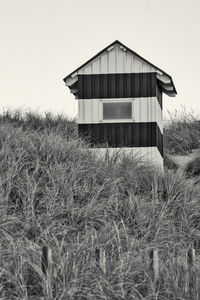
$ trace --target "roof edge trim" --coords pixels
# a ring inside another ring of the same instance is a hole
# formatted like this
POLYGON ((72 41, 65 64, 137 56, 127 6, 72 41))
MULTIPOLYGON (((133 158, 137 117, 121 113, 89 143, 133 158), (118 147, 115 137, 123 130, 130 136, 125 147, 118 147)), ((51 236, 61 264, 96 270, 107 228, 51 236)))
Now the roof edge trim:
POLYGON ((174 89, 175 94, 177 94, 177 92, 171 76, 167 73, 150 62, 141 56, 137 53, 132 50, 118 40, 116 40, 110 44, 95 55, 84 63, 64 78, 63 81, 65 82, 70 76, 73 77, 73 74, 77 72, 82 68, 91 62, 99 56, 104 52, 108 50, 113 46, 116 44, 118 44, 122 47, 129 51, 130 52, 134 55, 142 60, 153 67, 154 68, 159 72, 160 72, 165 75, 168 76, 171 82, 174 89))

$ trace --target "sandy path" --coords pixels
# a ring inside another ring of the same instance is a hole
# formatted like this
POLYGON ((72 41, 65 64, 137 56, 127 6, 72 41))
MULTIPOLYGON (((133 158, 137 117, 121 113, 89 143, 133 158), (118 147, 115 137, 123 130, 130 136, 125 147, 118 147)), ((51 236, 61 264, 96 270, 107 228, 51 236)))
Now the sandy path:
POLYGON ((180 168, 184 168, 188 162, 189 162, 195 158, 196 156, 200 156, 200 149, 194 149, 190 154, 186 155, 168 155, 170 159, 176 163, 180 168))

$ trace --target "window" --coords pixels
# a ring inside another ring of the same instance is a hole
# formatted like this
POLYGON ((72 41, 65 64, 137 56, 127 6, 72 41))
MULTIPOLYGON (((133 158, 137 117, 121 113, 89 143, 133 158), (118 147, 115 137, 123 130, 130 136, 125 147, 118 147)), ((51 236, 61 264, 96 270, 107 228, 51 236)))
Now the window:
POLYGON ((111 102, 105 103, 104 101, 103 106, 103 118, 104 120, 117 119, 131 119, 132 117, 132 103, 130 102, 111 102))

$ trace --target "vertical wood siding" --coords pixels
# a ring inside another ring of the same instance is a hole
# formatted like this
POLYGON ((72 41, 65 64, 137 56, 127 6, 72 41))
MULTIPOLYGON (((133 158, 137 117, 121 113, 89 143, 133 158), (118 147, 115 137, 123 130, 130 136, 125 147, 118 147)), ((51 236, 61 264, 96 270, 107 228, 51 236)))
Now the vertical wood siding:
POLYGON ((114 98, 147 97, 151 97, 156 96, 156 73, 124 73, 120 74, 107 74, 85 75, 78 75, 78 99, 114 98))
POLYGON ((162 109, 162 93, 157 81, 157 69, 129 51, 119 44, 115 44, 103 52, 93 60, 79 69, 73 74, 68 85, 78 100, 78 107, 79 115, 78 122, 79 134, 90 143, 93 150, 103 152, 108 151, 107 146, 110 152, 121 150, 132 154, 161 166, 163 165, 163 138, 162 109), (103 103, 108 102, 116 102, 119 101, 132 102, 132 119, 126 120, 103 120, 103 103))
POLYGON ((116 44, 110 50, 103 53, 93 61, 89 63, 78 71, 77 74, 100 74, 123 73, 137 73, 144 72, 142 73, 156 72, 156 68, 153 67, 128 51, 124 51, 121 46, 116 44))
POLYGON ((98 145, 102 147, 110 147, 114 148, 119 147, 157 147, 161 155, 163 155, 162 146, 162 140, 163 138, 159 128, 156 122, 151 122, 147 123, 114 123, 92 124, 78 124, 79 135, 89 142, 93 147, 98 145))
MULTIPOLYGON (((117 102, 118 101, 128 101, 132 102, 133 119, 126 122, 157 122, 160 129, 161 133, 163 132, 162 115, 161 107, 158 102, 157 97, 153 97, 149 98, 138 98, 134 99, 130 98, 108 99, 100 100, 102 99, 92 99, 78 100, 78 123, 87 124, 94 123, 99 123, 103 122, 103 113, 102 106, 104 102, 109 101, 117 102)), ((119 123, 123 123, 125 120, 120 120, 116 121, 112 120, 111 122, 119 123)))

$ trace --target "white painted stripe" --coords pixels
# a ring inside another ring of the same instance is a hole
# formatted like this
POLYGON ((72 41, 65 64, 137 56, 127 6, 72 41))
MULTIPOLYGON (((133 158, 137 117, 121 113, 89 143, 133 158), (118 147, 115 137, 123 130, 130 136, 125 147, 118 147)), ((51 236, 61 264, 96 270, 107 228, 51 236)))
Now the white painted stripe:
POLYGON ((157 122, 160 129, 161 133, 163 133, 162 110, 158 102, 157 97, 150 97, 148 98, 119 98, 109 99, 111 98, 105 99, 78 99, 79 106, 78 119, 78 124, 94 124, 103 122, 108 123, 113 123, 136 122, 157 122), (132 110, 133 114, 132 119, 128 120, 121 119, 117 120, 103 120, 103 103, 106 102, 124 102, 124 101, 128 102, 132 102, 132 110))
POLYGON ((160 153, 157 147, 145 147, 137 148, 139 147, 128 148, 124 147, 126 148, 90 148, 89 150, 97 154, 98 157, 105 157, 105 155, 107 155, 111 156, 124 154, 130 156, 139 160, 144 163, 145 162, 151 163, 152 164, 157 167, 161 168, 163 171, 163 158, 160 153))
POLYGON ((118 44, 108 51, 103 52, 103 53, 91 62, 76 72, 79 74, 98 74, 121 73, 141 73, 156 72, 157 70, 150 65, 128 51, 123 51, 118 44))

